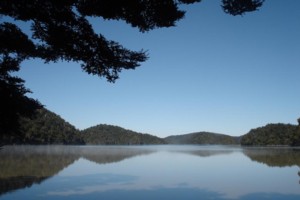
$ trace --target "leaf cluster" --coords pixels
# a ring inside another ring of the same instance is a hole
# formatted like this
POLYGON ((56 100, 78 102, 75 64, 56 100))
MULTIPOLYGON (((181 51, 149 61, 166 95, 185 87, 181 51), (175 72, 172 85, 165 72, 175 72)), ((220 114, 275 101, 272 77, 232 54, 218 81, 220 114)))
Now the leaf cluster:
POLYGON ((265 0, 222 0, 222 7, 225 13, 226 13, 230 14, 234 16, 238 15, 242 15, 247 12, 250 12, 258 10, 258 8, 262 6, 265 0))
POLYGON ((165 0, 155 0, 151 1, 139 0, 63 0, 4 0, 0 2, 0 15, 8 16, 16 20, 30 23, 32 35, 30 39, 14 24, 10 22, 3 23, 3 31, 11 33, 0 37, 7 42, 2 43, 3 49, 1 53, 6 52, 10 53, 15 52, 22 52, 24 57, 40 58, 48 62, 62 60, 80 62, 83 70, 90 74, 106 77, 108 81, 114 82, 118 77, 118 73, 125 69, 134 69, 147 59, 147 55, 144 50, 136 51, 132 51, 125 48, 117 42, 108 40, 101 34, 97 34, 88 20, 88 17, 99 17, 108 20, 122 20, 134 27, 138 27, 142 32, 151 30, 157 28, 175 26, 175 22, 184 17, 184 11, 179 10, 178 4, 191 3, 198 2, 198 0, 181 1, 165 0), (22 45, 26 43, 30 45, 22 45))

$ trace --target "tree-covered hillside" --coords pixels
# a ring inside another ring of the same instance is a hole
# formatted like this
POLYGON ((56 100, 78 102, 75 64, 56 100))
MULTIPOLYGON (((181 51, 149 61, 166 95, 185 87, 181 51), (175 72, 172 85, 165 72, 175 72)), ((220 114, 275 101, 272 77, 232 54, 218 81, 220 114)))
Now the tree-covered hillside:
POLYGON ((269 124, 265 126, 250 130, 250 132, 243 136, 242 136, 241 140, 241 144, 244 145, 254 145, 258 146, 273 145, 282 145, 295 146, 299 146, 300 144, 300 126, 295 125, 278 123, 279 124, 269 124))
POLYGON ((108 125, 98 125, 93 127, 86 129, 82 131, 82 135, 86 144, 91 144, 112 145, 120 145, 141 144, 163 144, 165 143, 163 139, 157 137, 152 135, 139 133, 116 126, 108 125))
POLYGON ((214 133, 204 132, 195 132, 197 133, 192 133, 183 135, 171 136, 165 138, 165 141, 170 144, 227 144, 225 145, 232 144, 238 144, 238 138, 229 136, 227 135, 214 133))
POLYGON ((64 120, 56 114, 48 110, 44 109, 40 109, 32 119, 26 118, 20 118, 20 130, 21 134, 19 133, 14 134, 2 138, 2 143, 7 144, 81 144, 84 142, 81 138, 80 133, 75 127, 64 120))
POLYGON ((99 125, 80 131, 56 114, 46 109, 39 109, 36 114, 32 119, 24 117, 20 119, 20 129, 18 133, 8 135, 4 134, 0 134, 0 145, 13 144, 81 144, 104 145, 125 145, 156 144, 196 144, 225 145, 238 144, 250 146, 287 145, 285 146, 300 146, 300 119, 298 119, 299 125, 284 124, 280 123, 276 124, 269 124, 265 126, 250 130, 250 132, 242 136, 234 137, 228 135, 206 132, 199 132, 181 135, 170 136, 163 139, 152 135, 139 133, 116 126, 108 125, 99 125))

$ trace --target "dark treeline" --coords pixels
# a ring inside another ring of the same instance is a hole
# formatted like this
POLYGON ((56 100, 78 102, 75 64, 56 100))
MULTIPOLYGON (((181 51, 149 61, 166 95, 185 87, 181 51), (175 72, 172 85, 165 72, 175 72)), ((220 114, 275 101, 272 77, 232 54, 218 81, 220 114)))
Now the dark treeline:
POLYGON ((0 144, 4 145, 5 144, 81 144, 104 145, 119 145, 142 144, 165 144, 164 140, 153 135, 139 133, 116 126, 108 125, 99 125, 80 131, 57 115, 56 114, 45 109, 41 109, 37 111, 36 116, 31 119, 22 117, 20 120, 20 129, 17 133, 7 134, 0 134, 1 140, 0 144))
POLYGON ((33 119, 21 117, 20 122, 20 129, 18 133, 14 134, 0 134, 0 145, 13 144, 73 144, 80 145, 84 144, 95 145, 131 145, 154 144, 206 144, 211 145, 216 144, 225 145, 240 144, 246 146, 277 146, 281 145, 290 146, 300 146, 300 124, 296 125, 277 123, 279 124, 269 124, 265 126, 250 130, 247 134, 239 137, 233 137, 228 135, 206 132, 199 132, 174 136, 170 136, 165 138, 161 138, 148 134, 139 133, 116 126, 108 125, 97 125, 81 131, 77 129, 72 125, 64 120, 56 114, 45 109, 39 109, 33 119))

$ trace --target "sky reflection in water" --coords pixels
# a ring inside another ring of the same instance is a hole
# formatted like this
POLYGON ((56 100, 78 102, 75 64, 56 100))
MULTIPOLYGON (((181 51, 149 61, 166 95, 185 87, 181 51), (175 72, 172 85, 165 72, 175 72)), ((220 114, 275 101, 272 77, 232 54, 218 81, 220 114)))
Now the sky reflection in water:
MULTIPOLYGON (((27 156, 27 162, 21 159, 22 155, 18 155, 16 161, 35 166, 34 162, 39 162, 28 157, 38 158, 40 164, 43 159, 52 166, 52 160, 58 160, 62 156, 74 162, 69 162, 55 173, 50 170, 49 174, 44 172, 42 181, 35 182, 30 186, 21 187, 17 190, 3 191, 7 187, 9 178, 2 174, 1 179, 2 190, 0 194, 0 200, 5 199, 150 199, 253 199, 300 199, 299 170, 299 150, 283 148, 279 150, 273 149, 243 149, 239 147, 207 146, 167 146, 113 147, 69 147, 68 151, 65 146, 61 152, 55 147, 58 152, 53 154, 51 149, 41 153, 39 158, 36 153, 31 154, 27 152, 28 149, 22 150, 27 156)), ((1 161, 7 165, 0 164, 0 169, 18 164, 10 160, 6 153, 0 152, 1 161)), ((39 177, 40 172, 35 172, 34 177, 39 177)), ((29 176, 27 170, 23 177, 29 176)), ((44 168, 39 170, 49 170, 44 168)))

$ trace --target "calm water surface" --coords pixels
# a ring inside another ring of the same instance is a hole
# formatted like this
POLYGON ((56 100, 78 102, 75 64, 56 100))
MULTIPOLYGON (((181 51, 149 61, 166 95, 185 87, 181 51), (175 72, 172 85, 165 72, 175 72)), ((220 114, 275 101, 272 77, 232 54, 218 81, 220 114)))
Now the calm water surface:
POLYGON ((132 200, 139 199, 151 200, 156 199, 180 199, 184 200, 215 199, 223 200, 228 199, 276 199, 300 199, 300 175, 300 149, 294 148, 242 148, 238 146, 167 146, 6 146, 0 150, 0 200, 13 199, 59 199, 128 199, 132 200))

